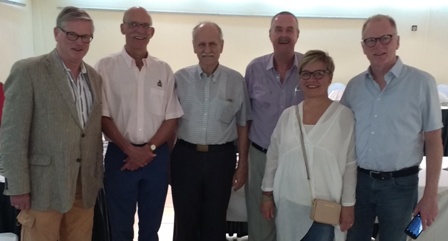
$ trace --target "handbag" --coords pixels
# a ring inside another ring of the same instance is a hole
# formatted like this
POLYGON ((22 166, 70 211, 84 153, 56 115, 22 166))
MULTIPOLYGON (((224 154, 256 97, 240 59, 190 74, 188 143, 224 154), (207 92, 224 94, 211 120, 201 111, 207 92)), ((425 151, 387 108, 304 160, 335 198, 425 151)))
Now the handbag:
POLYGON ((314 199, 312 202, 312 207, 310 215, 310 218, 315 221, 321 223, 327 224, 338 225, 339 223, 341 208, 342 208, 340 204, 332 201, 330 201, 319 199, 314 199))
MULTIPOLYGON (((335 225, 339 225, 340 214, 342 207, 339 203, 331 201, 319 199, 313 199, 312 206, 310 214, 310 218, 314 221, 319 223, 335 225)), ((307 178, 309 182, 311 193, 312 191, 311 184, 310 180, 308 162, 304 142, 302 126, 300 118, 299 109, 297 104, 296 112, 299 125, 301 140, 301 144, 303 156, 305 163, 307 178)))

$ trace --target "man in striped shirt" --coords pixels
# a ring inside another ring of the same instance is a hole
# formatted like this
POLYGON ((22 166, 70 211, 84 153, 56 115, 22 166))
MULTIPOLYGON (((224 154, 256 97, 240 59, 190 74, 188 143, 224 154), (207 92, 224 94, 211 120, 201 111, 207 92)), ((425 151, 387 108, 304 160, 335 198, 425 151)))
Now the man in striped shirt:
POLYGON ((10 196, 11 205, 21 211, 17 218, 22 225, 22 239, 33 241, 75 240, 86 241, 91 240, 93 223, 93 211, 98 191, 102 185, 103 170, 102 165, 101 116, 101 78, 94 69, 82 61, 88 50, 93 37, 94 28, 92 19, 86 12, 75 7, 65 7, 58 16, 54 33, 56 48, 51 53, 19 61, 15 63, 5 84, 5 92, 6 98, 1 129, 0 148, 5 178, 5 194, 10 196))

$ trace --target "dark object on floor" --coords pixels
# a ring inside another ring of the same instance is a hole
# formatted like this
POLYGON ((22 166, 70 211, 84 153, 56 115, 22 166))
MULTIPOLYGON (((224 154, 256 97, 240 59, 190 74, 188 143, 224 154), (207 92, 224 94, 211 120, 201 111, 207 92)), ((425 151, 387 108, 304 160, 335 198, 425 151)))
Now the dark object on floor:
POLYGON ((5 184, 1 182, 0 183, 0 233, 4 233, 9 232, 18 235, 18 236, 20 240, 20 236, 21 226, 17 224, 16 216, 18 215, 19 211, 10 205, 10 197, 5 195, 3 195, 3 192, 5 184))
POLYGON ((228 236, 232 236, 236 233, 238 238, 248 235, 248 226, 247 222, 237 222, 227 221, 226 224, 226 233, 230 235, 228 236))

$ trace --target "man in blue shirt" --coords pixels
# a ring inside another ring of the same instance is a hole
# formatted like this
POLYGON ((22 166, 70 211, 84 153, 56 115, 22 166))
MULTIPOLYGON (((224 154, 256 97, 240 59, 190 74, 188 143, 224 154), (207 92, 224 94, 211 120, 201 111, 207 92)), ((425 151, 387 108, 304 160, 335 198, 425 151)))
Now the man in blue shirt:
POLYGON ((442 121, 435 79, 425 72, 403 64, 395 52, 399 47, 399 39, 395 22, 390 16, 376 15, 367 19, 362 30, 362 49, 371 64, 368 70, 354 77, 348 84, 341 101, 354 112, 356 123, 356 147, 358 166, 358 175, 355 212, 355 223, 348 233, 348 241, 370 241, 370 236, 375 219, 378 218, 379 226, 379 240, 384 241, 406 241, 406 236, 403 231, 413 215, 421 214, 424 229, 433 223, 438 213, 437 196, 438 181, 440 174, 443 151, 441 136, 442 121), (425 145, 427 158, 426 183, 422 199, 417 203, 418 191, 418 177, 419 165, 422 159, 425 145))

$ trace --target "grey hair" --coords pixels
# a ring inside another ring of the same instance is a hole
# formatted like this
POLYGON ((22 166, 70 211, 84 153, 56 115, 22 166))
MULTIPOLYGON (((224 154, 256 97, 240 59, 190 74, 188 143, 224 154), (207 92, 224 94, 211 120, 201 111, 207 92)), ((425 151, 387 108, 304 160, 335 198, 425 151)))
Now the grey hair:
POLYGON ((380 14, 376 14, 368 18, 364 23, 362 29, 362 34, 363 34, 368 23, 370 23, 372 21, 376 21, 384 19, 388 20, 391 25, 395 30, 397 32, 396 22, 395 21, 391 16, 387 15, 380 14))
POLYGON ((203 21, 199 23, 193 28, 192 34, 193 40, 194 40, 198 29, 203 26, 209 24, 213 26, 218 30, 220 39, 223 40, 223 34, 221 29, 218 24, 214 23, 216 22, 207 21, 203 21))
POLYGON ((271 18, 271 22, 270 31, 272 27, 272 25, 277 17, 280 15, 289 15, 293 17, 294 17, 295 21, 297 25, 297 29, 299 32, 299 25, 297 17, 292 13, 288 11, 284 11, 280 12, 275 15, 271 18))
POLYGON ((93 27, 93 21, 92 19, 87 12, 83 10, 73 6, 68 6, 64 8, 63 8, 59 14, 58 14, 56 22, 56 27, 63 28, 67 22, 77 20, 82 20, 91 22, 93 27))

